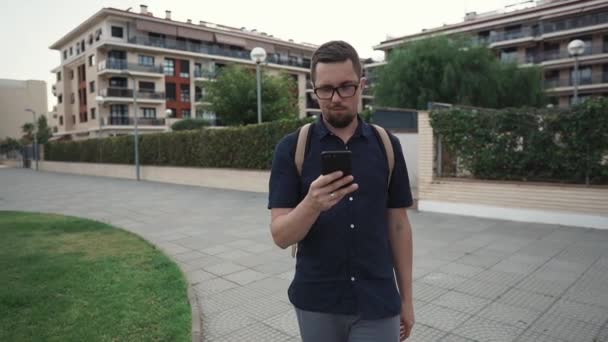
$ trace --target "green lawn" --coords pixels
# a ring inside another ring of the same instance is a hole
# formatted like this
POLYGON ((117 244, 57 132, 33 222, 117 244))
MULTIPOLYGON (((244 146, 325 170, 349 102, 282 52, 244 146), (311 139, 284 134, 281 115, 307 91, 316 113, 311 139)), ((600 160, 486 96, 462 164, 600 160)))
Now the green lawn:
POLYGON ((176 265, 158 250, 137 236, 102 223, 65 216, 0 211, 0 341, 190 341, 191 318, 185 279, 176 265))

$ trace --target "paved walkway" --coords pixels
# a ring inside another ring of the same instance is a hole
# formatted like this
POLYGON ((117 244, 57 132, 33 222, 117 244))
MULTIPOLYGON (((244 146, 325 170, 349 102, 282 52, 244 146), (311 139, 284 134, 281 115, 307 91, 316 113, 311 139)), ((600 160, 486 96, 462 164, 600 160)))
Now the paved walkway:
MULTIPOLYGON (((411 212, 415 243, 414 291, 417 323, 411 341, 590 341, 608 341, 608 231, 501 221, 446 215, 411 212)), ((2 168, 0 172, 0 210, 38 211, 60 213, 104 221, 139 234, 162 249, 178 263, 196 290, 202 314, 203 341, 299 341, 293 310, 286 297, 286 289, 293 275, 294 264, 287 251, 274 247, 269 234, 269 219, 265 194, 61 174, 2 168)))

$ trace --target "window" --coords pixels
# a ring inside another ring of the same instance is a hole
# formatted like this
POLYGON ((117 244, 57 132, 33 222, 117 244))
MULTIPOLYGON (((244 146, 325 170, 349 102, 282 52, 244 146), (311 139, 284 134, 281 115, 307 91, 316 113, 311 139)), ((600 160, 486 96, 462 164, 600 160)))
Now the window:
POLYGON ((96 62, 95 59, 95 55, 90 55, 89 58, 89 66, 94 66, 96 62))
POLYGON ((94 93, 95 91, 95 81, 92 81, 89 83, 90 93, 94 93))
POLYGON ((144 92, 154 92, 155 90, 155 83, 153 82, 148 82, 140 81, 139 84, 139 91, 144 92))
POLYGON ((91 115, 91 119, 93 120, 96 119, 96 108, 91 108, 90 111, 91 115))
POLYGON ((80 44, 81 46, 81 51, 84 52, 85 48, 85 40, 83 39, 80 44))
POLYGON ((125 51, 117 50, 110 50, 108 53, 108 59, 113 60, 126 60, 126 53, 125 51))
POLYGON ((603 51, 604 53, 608 53, 608 35, 605 35, 603 38, 603 51))
POLYGON ((79 118, 80 122, 87 122, 88 120, 88 114, 85 110, 84 112, 79 113, 79 118))
POLYGON ((128 110, 127 105, 121 104, 113 104, 115 105, 110 105, 110 116, 117 117, 124 117, 128 116, 128 110))
POLYGON ((76 116, 74 115, 72 115, 72 124, 76 124, 76 116))
POLYGON ((166 83, 166 87, 165 85, 166 91, 166 99, 170 101, 175 101, 176 99, 176 85, 173 83, 166 83))
POLYGON ((95 41, 99 41, 102 34, 102 30, 101 28, 97 30, 95 34, 95 41))
POLYGON ((63 116, 60 116, 59 119, 59 124, 62 125, 63 125, 63 116))
POLYGON ((174 76, 175 74, 175 60, 173 59, 165 59, 164 62, 164 73, 165 75, 174 76))
MULTIPOLYGON (((579 76, 579 85, 584 85, 593 83, 592 82, 592 68, 590 67, 581 67, 583 68, 579 68, 578 72, 579 76)), ((575 74, 574 69, 571 69, 570 75, 570 79, 571 85, 574 85, 574 81, 576 73, 575 74)))
POLYGON ((61 72, 57 72, 57 81, 61 81, 61 72))
POLYGON ((156 108, 142 108, 142 116, 145 118, 156 118, 156 108))
POLYGON ((194 71, 194 76, 197 77, 201 77, 202 75, 202 67, 201 63, 195 63, 194 66, 195 66, 194 71))
POLYGON ((63 58, 64 60, 68 58, 68 51, 66 48, 63 52, 63 58))
POLYGON ((75 102, 75 92, 74 94, 72 91, 70 100, 71 104, 74 104, 75 102))
POLYGON ((191 113, 190 109, 183 109, 182 112, 182 117, 185 118, 189 118, 191 117, 191 113))
POLYGON ((190 102, 190 85, 188 84, 183 84, 181 85, 180 86, 180 100, 183 102, 190 102))
POLYGON ((73 49, 71 46, 69 49, 69 55, 72 56, 73 54, 73 49))
POLYGON ((185 78, 189 78, 189 61, 187 60, 181 60, 180 63, 180 77, 185 78))
POLYGON ((115 88, 127 88, 127 79, 122 77, 113 77, 111 78, 110 79, 110 87, 115 88))
POLYGON ((511 48, 507 49, 503 49, 501 52, 500 59, 503 62, 517 62, 518 58, 517 48, 511 48))
POLYGON ((93 34, 90 34, 88 38, 88 44, 91 45, 93 44, 94 39, 93 34))
POLYGON ((139 65, 150 66, 154 66, 154 58, 153 56, 145 55, 139 55, 138 59, 139 65))
POLYGON ((111 36, 114 37, 119 38, 123 38, 123 28, 118 26, 112 26, 111 29, 111 36))
POLYGON ((80 54, 80 45, 78 42, 76 45, 76 53, 77 55, 80 54))
POLYGON ((63 103, 63 97, 60 93, 60 95, 58 95, 58 102, 59 104, 63 103))

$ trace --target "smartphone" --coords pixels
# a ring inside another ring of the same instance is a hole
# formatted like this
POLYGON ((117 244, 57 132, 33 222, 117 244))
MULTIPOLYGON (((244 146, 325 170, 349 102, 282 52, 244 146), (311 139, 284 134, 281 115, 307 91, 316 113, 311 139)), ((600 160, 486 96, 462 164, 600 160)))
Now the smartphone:
POLYGON ((323 151, 321 154, 321 171, 323 175, 325 175, 337 171, 342 171, 345 176, 351 174, 351 161, 352 155, 351 151, 345 150, 341 150, 337 151, 323 151))

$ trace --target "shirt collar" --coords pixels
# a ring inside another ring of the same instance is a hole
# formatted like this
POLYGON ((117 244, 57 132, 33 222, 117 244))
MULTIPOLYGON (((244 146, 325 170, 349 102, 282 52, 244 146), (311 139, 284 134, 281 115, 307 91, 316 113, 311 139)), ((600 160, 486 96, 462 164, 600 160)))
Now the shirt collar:
MULTIPOLYGON (((367 138, 373 134, 371 125, 365 122, 361 119, 360 115, 357 115, 358 124, 353 137, 363 136, 367 138)), ((317 122, 315 124, 314 133, 317 138, 321 139, 328 135, 332 134, 327 127, 325 123, 322 118, 322 115, 319 115, 317 122)))

